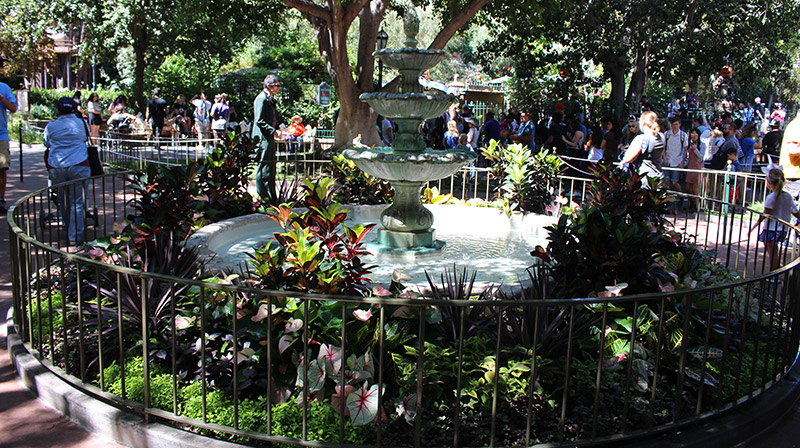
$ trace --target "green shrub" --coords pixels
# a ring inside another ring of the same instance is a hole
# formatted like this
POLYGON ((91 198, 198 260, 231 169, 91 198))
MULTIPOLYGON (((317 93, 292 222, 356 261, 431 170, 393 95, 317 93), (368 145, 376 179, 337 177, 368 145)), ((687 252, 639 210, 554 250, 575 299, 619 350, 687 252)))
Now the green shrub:
POLYGON ((562 169, 561 161, 557 156, 546 151, 541 151, 532 155, 528 146, 520 144, 513 144, 506 147, 501 145, 493 139, 488 147, 482 148, 483 153, 492 164, 493 174, 498 180, 498 185, 495 190, 496 197, 506 201, 511 210, 539 213, 545 213, 552 204, 555 197, 551 190, 558 180, 558 175, 562 169))
POLYGON ((184 94, 187 100, 201 91, 207 91, 208 97, 213 98, 213 94, 208 88, 211 84, 217 72, 215 67, 219 64, 215 60, 203 61, 188 57, 179 52, 174 54, 167 55, 161 65, 156 68, 148 68, 145 74, 145 95, 149 95, 153 88, 158 87, 162 89, 162 97, 170 102, 180 94, 184 94))
MULTIPOLYGON (((19 114, 14 114, 10 116, 8 130, 10 139, 14 141, 19 141, 20 127, 23 121, 23 117, 19 114)), ((28 129, 23 129, 23 141, 25 144, 40 143, 42 142, 42 136, 41 131, 37 131, 28 129)))
MULTIPOLYGON (((308 408, 307 433, 308 440, 335 441, 340 428, 340 418, 330 405, 317 401, 311 401, 308 408)), ((278 436, 302 438, 302 427, 303 409, 293 399, 287 402, 272 405, 272 434, 278 436)), ((268 402, 266 396, 253 399, 244 399, 239 402, 239 427, 244 430, 261 432, 265 434, 269 432, 268 421, 268 402)), ((209 390, 206 395, 206 418, 208 422, 232 427, 234 423, 234 411, 232 399, 219 390, 209 390)), ((202 390, 199 382, 194 382, 183 389, 183 396, 189 397, 183 408, 183 415, 198 420, 202 419, 202 390)), ((345 422, 345 442, 357 444, 365 444, 369 442, 370 426, 353 427, 346 417, 345 422)))
POLYGON ((29 118, 33 120, 50 120, 56 118, 57 114, 55 109, 52 105, 36 104, 32 104, 30 108, 29 118))
POLYGON ((39 328, 40 322, 45 341, 48 337, 51 323, 54 330, 62 328, 63 324, 62 297, 60 292, 56 290, 51 291, 52 296, 49 300, 45 291, 40 295, 41 301, 37 302, 34 298, 31 308, 31 318, 33 335, 35 343, 38 344, 45 342, 44 340, 39 340, 39 328), (50 308, 50 299, 52 302, 52 314, 50 308), (41 307, 41 316, 39 311, 41 307))
MULTIPOLYGON (((171 374, 164 372, 164 368, 158 365, 150 364, 150 403, 151 407, 169 411, 173 410, 173 378, 171 374)), ((144 378, 142 357, 128 357, 125 363, 125 398, 140 403, 144 403, 144 378)), ((105 390, 115 395, 123 397, 122 377, 121 375, 122 369, 115 363, 104 369, 105 390)), ((186 395, 179 388, 179 401, 185 400, 186 395)))
POLYGON ((350 204, 383 204, 390 203, 394 194, 391 184, 387 181, 370 175, 358 168, 353 161, 346 158, 340 154, 334 154, 331 162, 328 167, 331 175, 336 181, 337 185, 336 197, 339 202, 350 204))
MULTIPOLYGON (((32 110, 37 105, 53 108, 59 98, 67 96, 72 98, 74 91, 66 89, 31 89, 29 93, 29 102, 32 110)), ((115 89, 97 89, 99 90, 82 89, 82 101, 84 105, 88 99, 90 93, 95 92, 98 94, 101 105, 101 109, 106 107, 121 94, 125 94, 130 97, 132 93, 115 89)), ((53 109, 53 113, 56 111, 53 109)))

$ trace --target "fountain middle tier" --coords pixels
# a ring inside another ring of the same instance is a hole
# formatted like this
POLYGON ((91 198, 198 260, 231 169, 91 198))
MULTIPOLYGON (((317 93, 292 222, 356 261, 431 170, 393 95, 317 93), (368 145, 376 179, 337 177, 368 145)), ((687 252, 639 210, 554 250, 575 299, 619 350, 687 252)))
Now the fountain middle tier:
POLYGON ((439 116, 452 104, 458 102, 458 98, 453 95, 443 93, 435 94, 416 92, 396 93, 380 92, 360 94, 359 100, 367 102, 378 114, 391 118, 412 119, 422 120, 439 116))
POLYGON ((353 161, 360 169, 373 176, 391 181, 412 182, 424 182, 441 179, 450 175, 463 166, 474 160, 477 156, 470 151, 460 150, 435 150, 428 148, 421 152, 398 152, 389 147, 377 147, 373 148, 354 148, 343 150, 343 156, 353 161))

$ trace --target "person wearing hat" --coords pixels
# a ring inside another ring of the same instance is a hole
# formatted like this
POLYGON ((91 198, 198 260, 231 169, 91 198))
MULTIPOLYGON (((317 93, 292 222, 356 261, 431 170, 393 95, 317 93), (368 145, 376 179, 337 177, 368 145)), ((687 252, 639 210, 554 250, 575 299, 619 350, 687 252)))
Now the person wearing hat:
POLYGON ((467 134, 467 144, 470 150, 477 153, 478 147, 479 133, 479 123, 477 119, 473 116, 469 116, 464 118, 464 122, 468 127, 466 134, 467 134))
POLYGON ((780 155, 781 145, 784 133, 781 129, 781 125, 780 121, 776 119, 772 119, 770 122, 770 131, 766 133, 763 139, 762 144, 763 147, 762 152, 767 155, 777 157, 780 155))
POLYGON ((291 124, 287 127, 288 139, 291 153, 292 152, 298 153, 303 141, 302 135, 303 136, 306 130, 304 125, 302 123, 302 118, 298 115, 296 115, 291 118, 291 124))
MULTIPOLYGON (((75 104, 71 97, 63 97, 58 100, 56 107, 59 117, 46 125, 43 134, 43 142, 47 150, 45 159, 48 169, 48 176, 53 185, 89 178, 91 171, 86 143, 89 137, 88 128, 84 121, 74 114, 75 104)), ((71 184, 57 189, 58 205, 64 228, 67 232, 70 243, 77 245, 84 242, 84 212, 85 182, 71 184)))
POLYGON ((161 88, 155 88, 153 92, 154 97, 147 103, 145 121, 150 124, 152 130, 152 134, 156 139, 156 144, 158 149, 158 140, 161 134, 161 131, 164 126, 167 113, 167 102, 161 98, 161 88))

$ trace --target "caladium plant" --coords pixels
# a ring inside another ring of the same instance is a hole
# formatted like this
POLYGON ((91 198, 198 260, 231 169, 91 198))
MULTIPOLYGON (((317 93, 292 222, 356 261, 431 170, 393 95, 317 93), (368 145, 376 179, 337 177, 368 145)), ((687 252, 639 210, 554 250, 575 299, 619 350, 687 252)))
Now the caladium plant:
POLYGON ((335 385, 331 397, 331 406, 338 414, 344 410, 344 415, 349 417, 353 425, 364 425, 374 420, 378 411, 378 394, 382 392, 384 388, 372 382, 374 375, 374 362, 370 354, 369 350, 360 356, 353 354, 348 357, 344 372, 341 371, 342 365, 342 349, 337 347, 322 343, 317 358, 305 365, 305 360, 300 359, 296 387, 303 388, 307 377, 309 395, 316 392, 316 399, 325 395, 324 391, 326 380, 330 380, 335 385), (344 385, 340 384, 344 373, 344 385))
POLYGON ((378 395, 383 392, 383 388, 374 383, 369 389, 365 383, 361 388, 350 393, 346 399, 347 408, 350 413, 351 423, 356 426, 366 424, 374 420, 378 412, 378 395))

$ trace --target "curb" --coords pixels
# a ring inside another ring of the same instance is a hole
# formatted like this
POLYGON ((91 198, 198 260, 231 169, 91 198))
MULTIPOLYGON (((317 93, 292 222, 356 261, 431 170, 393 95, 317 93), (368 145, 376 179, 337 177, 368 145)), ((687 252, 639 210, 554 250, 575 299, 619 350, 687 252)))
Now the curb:
MULTIPOLYGON (((9 324, 7 341, 9 355, 23 385, 41 400, 89 432, 105 437, 121 444, 133 447, 162 448, 240 448, 244 445, 217 440, 158 423, 145 423, 139 414, 117 408, 95 399, 73 387, 54 374, 29 352, 17 334, 14 326, 9 324)), ((766 431, 792 409, 800 396, 800 368, 797 362, 780 382, 745 405, 709 422, 699 424, 652 438, 643 437, 627 441, 604 441, 597 445, 613 445, 618 448, 730 448, 747 441, 766 431)), ((6 322, 12 323, 12 309, 6 322)))

